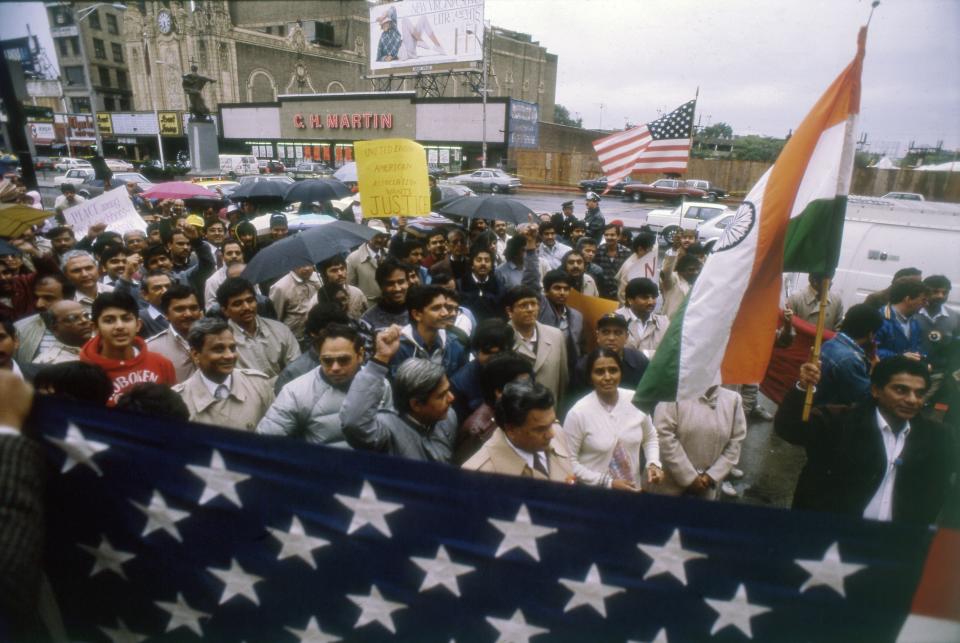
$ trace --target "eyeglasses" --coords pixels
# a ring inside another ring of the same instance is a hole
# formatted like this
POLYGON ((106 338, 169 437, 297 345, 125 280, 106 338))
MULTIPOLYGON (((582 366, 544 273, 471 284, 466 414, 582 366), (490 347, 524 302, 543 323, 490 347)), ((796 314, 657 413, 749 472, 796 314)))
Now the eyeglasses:
POLYGON ((65 316, 60 321, 67 323, 75 323, 81 320, 92 320, 92 313, 84 312, 82 313, 78 313, 65 316))

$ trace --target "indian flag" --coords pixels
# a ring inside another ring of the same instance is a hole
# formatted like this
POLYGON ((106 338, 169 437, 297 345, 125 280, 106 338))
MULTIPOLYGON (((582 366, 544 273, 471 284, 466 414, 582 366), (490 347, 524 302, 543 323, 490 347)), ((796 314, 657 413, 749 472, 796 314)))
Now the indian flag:
POLYGON ((865 50, 866 26, 859 33, 857 55, 817 102, 785 146, 774 165, 757 181, 707 260, 683 307, 677 312, 637 390, 636 402, 643 404, 654 401, 696 398, 712 385, 755 383, 763 378, 772 350, 778 319, 782 272, 832 271, 838 259, 847 196, 853 170, 856 118, 859 111, 862 64, 865 50))

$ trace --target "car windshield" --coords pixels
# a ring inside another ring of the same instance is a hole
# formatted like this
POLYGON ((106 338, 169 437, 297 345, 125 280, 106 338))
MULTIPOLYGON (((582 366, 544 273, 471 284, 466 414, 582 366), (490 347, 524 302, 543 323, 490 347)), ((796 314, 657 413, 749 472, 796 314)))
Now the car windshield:
POLYGON ((134 181, 134 182, 141 183, 149 182, 144 176, 138 173, 114 173, 112 181, 113 183, 134 181))

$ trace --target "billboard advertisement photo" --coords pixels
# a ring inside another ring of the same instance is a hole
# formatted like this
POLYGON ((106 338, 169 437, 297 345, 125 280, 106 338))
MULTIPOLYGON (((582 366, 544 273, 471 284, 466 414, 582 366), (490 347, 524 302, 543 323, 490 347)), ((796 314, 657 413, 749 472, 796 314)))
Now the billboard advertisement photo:
POLYGON ((452 69, 471 69, 483 59, 484 21, 484 0, 404 0, 397 2, 377 5, 370 8, 370 65, 371 75, 425 71, 444 71, 452 69))

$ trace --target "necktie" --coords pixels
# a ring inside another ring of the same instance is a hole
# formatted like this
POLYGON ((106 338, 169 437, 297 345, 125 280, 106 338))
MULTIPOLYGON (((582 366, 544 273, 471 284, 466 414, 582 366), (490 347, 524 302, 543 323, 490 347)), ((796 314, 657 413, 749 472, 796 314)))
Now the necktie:
POLYGON ((226 399, 229 395, 229 389, 225 385, 221 384, 215 390, 214 396, 217 400, 221 400, 226 399))
POLYGON ((534 470, 538 471, 544 475, 544 476, 549 477, 548 472, 544 463, 541 459, 541 455, 538 451, 533 454, 534 464, 534 470))

